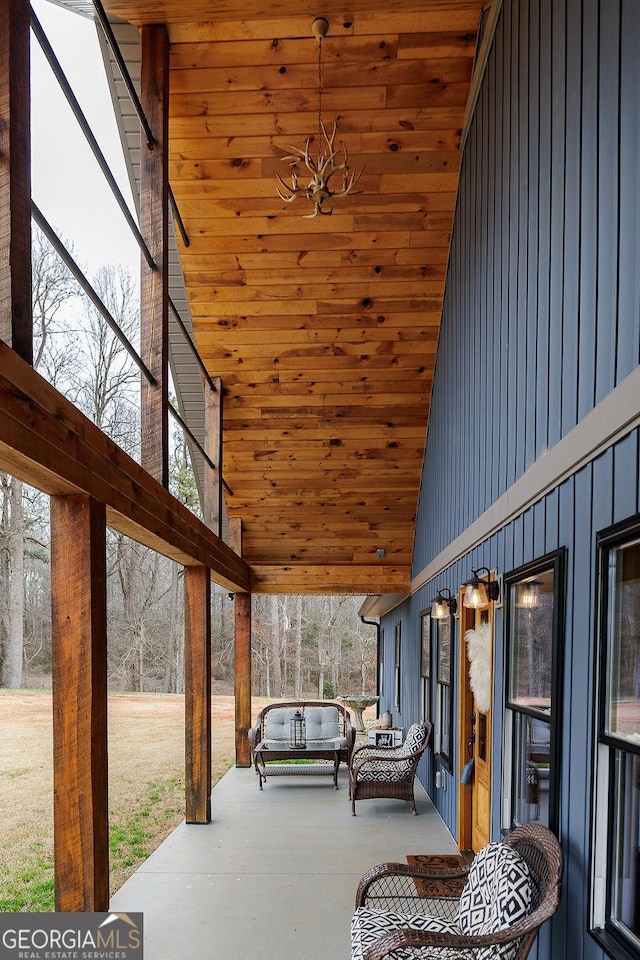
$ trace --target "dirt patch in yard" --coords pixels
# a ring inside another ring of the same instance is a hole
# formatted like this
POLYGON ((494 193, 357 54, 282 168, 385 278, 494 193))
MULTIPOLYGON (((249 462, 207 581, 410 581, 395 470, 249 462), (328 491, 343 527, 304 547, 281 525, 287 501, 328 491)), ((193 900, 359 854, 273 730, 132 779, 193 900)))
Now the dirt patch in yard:
MULTIPOLYGON (((184 696, 145 694, 114 694, 109 697, 108 727, 111 888, 113 893, 184 817, 184 696)), ((53 867, 52 699, 50 691, 0 691, 0 850, 0 911, 53 910, 53 867)), ((215 783, 235 761, 235 709, 233 696, 213 697, 213 770, 215 783)), ((256 699, 253 704, 253 716, 268 701, 256 699)))

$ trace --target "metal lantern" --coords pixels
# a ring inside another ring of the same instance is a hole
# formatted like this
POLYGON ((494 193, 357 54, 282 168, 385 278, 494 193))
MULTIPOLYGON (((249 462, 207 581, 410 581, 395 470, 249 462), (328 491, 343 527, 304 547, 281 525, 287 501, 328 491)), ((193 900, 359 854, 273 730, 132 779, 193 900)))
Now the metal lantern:
POLYGON ((290 737, 289 739, 290 747, 296 749, 301 749, 306 747, 306 722, 302 713, 298 709, 289 722, 290 726, 290 737))

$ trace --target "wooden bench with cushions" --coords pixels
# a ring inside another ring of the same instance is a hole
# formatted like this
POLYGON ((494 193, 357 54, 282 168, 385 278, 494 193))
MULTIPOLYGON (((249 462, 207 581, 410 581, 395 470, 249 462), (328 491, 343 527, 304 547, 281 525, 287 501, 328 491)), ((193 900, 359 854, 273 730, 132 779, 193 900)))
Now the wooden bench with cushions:
MULTIPOLYGON (((266 742, 276 752, 278 745, 288 745, 290 734, 290 721, 298 711, 304 715, 306 723, 306 740, 316 742, 326 741, 328 746, 339 745, 339 761, 349 765, 355 744, 356 732, 351 722, 351 715, 343 706, 327 701, 282 701, 267 705, 261 710, 248 734, 252 758, 255 764, 255 751, 258 744, 266 742)), ((295 752, 298 759, 317 759, 317 752, 307 751, 303 748, 295 752)), ((296 772, 289 768, 288 772, 309 773, 301 767, 296 772)))

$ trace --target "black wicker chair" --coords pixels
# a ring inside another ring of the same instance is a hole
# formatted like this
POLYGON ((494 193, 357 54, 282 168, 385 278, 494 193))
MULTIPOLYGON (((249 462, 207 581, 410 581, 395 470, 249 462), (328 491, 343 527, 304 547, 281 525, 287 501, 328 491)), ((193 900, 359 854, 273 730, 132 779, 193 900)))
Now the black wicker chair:
MULTIPOLYGON (((560 845, 553 833, 541 825, 531 824, 516 828, 503 842, 514 849, 527 862, 533 900, 526 916, 490 935, 474 936, 396 927, 374 941, 363 954, 365 960, 393 960, 400 957, 466 957, 506 956, 513 960, 525 960, 543 923, 550 919, 557 910, 560 900, 563 859, 560 845), (447 948, 451 952, 437 951, 433 948, 447 948)), ((425 915, 451 921, 456 919, 462 886, 471 867, 440 869, 397 863, 377 865, 365 874, 359 884, 356 897, 356 906, 403 915, 425 915)))

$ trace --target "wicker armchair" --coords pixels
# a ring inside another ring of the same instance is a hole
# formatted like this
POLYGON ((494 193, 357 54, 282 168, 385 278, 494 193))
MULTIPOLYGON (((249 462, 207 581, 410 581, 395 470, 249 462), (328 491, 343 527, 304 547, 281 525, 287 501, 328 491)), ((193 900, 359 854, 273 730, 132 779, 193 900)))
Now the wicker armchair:
POLYGON ((352 802, 352 815, 356 815, 355 805, 357 800, 378 798, 399 799, 409 802, 413 813, 417 814, 414 793, 414 780, 419 759, 428 744, 432 728, 429 722, 413 724, 409 729, 404 743, 399 747, 386 747, 365 745, 355 749, 352 755, 349 770, 349 795, 352 802))
POLYGON ((478 854, 470 866, 451 870, 391 863, 375 866, 361 879, 356 896, 356 911, 352 925, 352 960, 398 960, 405 957, 480 960, 491 957, 506 960, 525 960, 542 924, 553 916, 559 906, 563 863, 562 851, 557 839, 547 828, 536 823, 516 828, 501 844, 491 844, 478 854), (495 869, 476 870, 475 878, 480 878, 480 886, 470 889, 474 865, 490 850, 505 854, 507 846, 526 862, 528 901, 522 905, 517 871, 508 863, 503 870, 505 884, 499 889, 495 869), (472 935, 461 933, 465 926, 460 917, 467 897, 466 908, 473 904, 474 912, 471 925, 477 924, 477 907, 484 902, 490 910, 502 896, 504 912, 498 923, 493 920, 492 932, 472 935))

